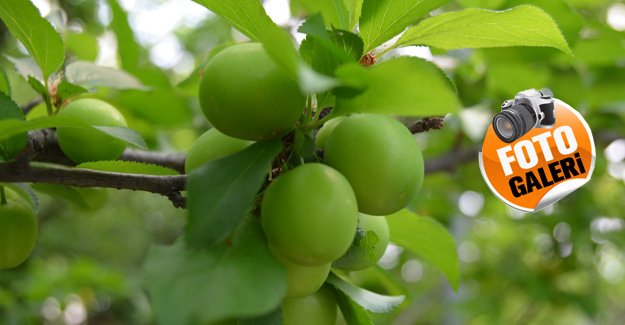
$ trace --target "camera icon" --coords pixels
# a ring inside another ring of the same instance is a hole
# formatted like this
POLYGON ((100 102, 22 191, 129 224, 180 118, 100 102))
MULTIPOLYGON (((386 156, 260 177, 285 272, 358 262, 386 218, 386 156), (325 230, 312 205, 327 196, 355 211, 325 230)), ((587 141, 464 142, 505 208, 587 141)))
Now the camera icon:
POLYGON ((513 142, 528 132, 534 127, 545 128, 551 128, 555 123, 554 104, 554 100, 550 90, 544 89, 540 91, 533 89, 529 89, 517 93, 514 99, 507 100, 502 104, 500 112, 494 116, 493 121, 494 130, 499 139, 507 143, 513 142))

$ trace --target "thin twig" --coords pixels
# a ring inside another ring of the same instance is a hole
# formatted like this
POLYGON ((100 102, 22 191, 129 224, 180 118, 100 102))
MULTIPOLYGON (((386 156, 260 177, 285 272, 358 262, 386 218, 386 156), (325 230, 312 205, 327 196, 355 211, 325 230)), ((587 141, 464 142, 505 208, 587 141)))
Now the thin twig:
POLYGON ((414 134, 436 129, 441 129, 443 126, 444 117, 440 116, 434 116, 432 117, 426 117, 416 122, 408 127, 410 131, 414 134))

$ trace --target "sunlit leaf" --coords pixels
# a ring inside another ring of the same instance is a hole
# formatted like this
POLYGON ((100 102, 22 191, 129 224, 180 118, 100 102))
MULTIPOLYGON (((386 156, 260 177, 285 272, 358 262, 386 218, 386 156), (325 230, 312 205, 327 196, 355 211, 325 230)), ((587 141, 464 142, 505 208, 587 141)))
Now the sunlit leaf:
POLYGON ((424 60, 412 57, 400 57, 366 68, 355 64, 347 65, 337 68, 336 76, 347 85, 366 89, 363 93, 352 98, 337 98, 336 110, 341 113, 352 112, 360 112, 390 114, 409 116, 443 115, 447 113, 458 111, 460 104, 453 87, 443 72, 431 63, 424 60))
POLYGON ((179 173, 172 169, 158 165, 150 164, 141 162, 113 160, 111 161, 103 161, 85 162, 76 166, 76 168, 80 168, 110 172, 126 173, 133 174, 142 174, 162 176, 178 175, 179 173))
POLYGON ((420 18, 449 1, 450 0, 364 0, 362 4, 362 12, 360 18, 359 33, 363 40, 365 45, 365 53, 384 43, 400 33, 408 26, 417 22, 420 18))
POLYGON ((513 46, 539 46, 556 48, 568 54, 572 53, 556 24, 552 18, 542 10, 536 7, 527 5, 523 5, 503 11, 494 11, 475 8, 471 8, 453 12, 444 13, 427 19, 406 31, 397 42, 396 46, 415 45, 427 45, 449 50, 464 48, 504 47, 513 46))
POLYGON ((0 2, 0 17, 3 21, 9 30, 24 46, 38 64, 42 71, 45 79, 54 72, 60 68, 65 59, 64 46, 63 42, 59 34, 50 23, 39 14, 39 11, 31 1, 27 0, 5 0, 0 2))

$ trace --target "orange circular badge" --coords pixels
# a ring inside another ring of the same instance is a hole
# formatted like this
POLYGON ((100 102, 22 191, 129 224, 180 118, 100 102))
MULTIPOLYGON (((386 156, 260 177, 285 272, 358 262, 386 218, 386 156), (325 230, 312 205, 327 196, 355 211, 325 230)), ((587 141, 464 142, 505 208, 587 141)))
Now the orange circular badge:
MULTIPOLYGON (((528 212, 537 211, 563 198, 589 181, 595 165, 595 148, 591 130, 581 114, 567 104, 557 99, 551 99, 555 121, 550 125, 533 127, 517 139, 510 142, 502 141, 503 135, 512 134, 509 130, 514 122, 524 127, 521 122, 517 122, 512 114, 510 119, 495 119, 498 130, 491 124, 487 131, 479 158, 480 169, 483 177, 493 193, 511 207, 528 212)), ((524 114, 533 111, 518 109, 524 114)), ((524 108, 523 102, 518 107, 524 108)), ((532 107, 529 102, 525 107, 532 107)))

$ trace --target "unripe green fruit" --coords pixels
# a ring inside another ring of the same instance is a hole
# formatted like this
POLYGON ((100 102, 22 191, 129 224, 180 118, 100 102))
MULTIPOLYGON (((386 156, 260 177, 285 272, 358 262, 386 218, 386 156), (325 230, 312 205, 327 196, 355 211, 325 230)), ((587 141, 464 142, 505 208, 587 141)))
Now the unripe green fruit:
POLYGON ((333 291, 329 288, 325 286, 311 295, 300 298, 285 299, 282 304, 282 325, 311 325, 334 324, 337 317, 337 306, 333 291))
MULTIPOLYGON (((58 142, 64 154, 74 161, 78 163, 90 161, 109 160, 117 159, 123 152, 127 144, 123 141, 110 136, 95 129, 84 127, 58 127, 57 132, 58 142)), ((68 123, 76 123, 77 126, 87 125, 102 126, 124 127, 128 126, 122 114, 113 106, 99 99, 87 98, 82 98, 74 101, 62 109, 59 115, 64 117, 68 123)))
POLYGON ((345 253, 351 244, 355 235, 358 215, 355 196, 347 180, 339 172, 328 166, 316 163, 311 163, 299 166, 279 176, 267 189, 261 207, 262 226, 271 245, 281 253, 292 260, 303 265, 315 266, 324 265, 337 259, 345 253))
POLYGON ((356 195, 360 212, 372 215, 387 215, 398 211, 405 207, 416 194, 420 188, 423 181, 424 171, 423 158, 419 147, 412 135, 403 124, 392 118, 384 115, 364 114, 356 114, 348 117, 335 127, 328 139, 324 152, 325 162, 339 171, 348 179, 356 195))
POLYGON ((385 217, 377 216, 372 216, 360 213, 357 234, 352 245, 349 249, 346 254, 332 264, 333 267, 346 270, 362 270, 375 264, 383 255, 388 245, 390 237, 390 233, 388 223, 385 217))
POLYGON ((187 154, 185 162, 185 171, 188 173, 194 169, 207 162, 233 154, 244 149, 253 143, 252 141, 248 141, 235 138, 225 135, 214 128, 202 134, 193 144, 187 154))
POLYGON ((246 43, 228 47, 217 54, 207 65, 204 76, 201 81, 199 93, 200 104, 207 119, 212 125, 226 135, 247 140, 259 140, 277 138, 285 134, 294 128, 302 113, 305 105, 305 96, 301 94, 300 90, 296 82, 272 60, 260 43, 246 43))
POLYGON ((276 258, 285 268, 287 272, 287 289, 286 298, 292 298, 301 297, 309 295, 317 291, 323 284, 327 278, 331 267, 331 263, 318 266, 308 266, 299 264, 291 260, 270 246, 273 254, 276 258))
POLYGON ((321 129, 320 129, 316 135, 316 147, 320 149, 324 149, 327 142, 329 136, 337 125, 346 117, 344 116, 340 116, 329 120, 329 121, 325 122, 321 129))
POLYGON ((7 202, 0 206, 0 269, 12 268, 20 265, 30 256, 35 246, 37 235, 37 223, 33 212, 17 194, 6 188, 5 189, 7 202))

